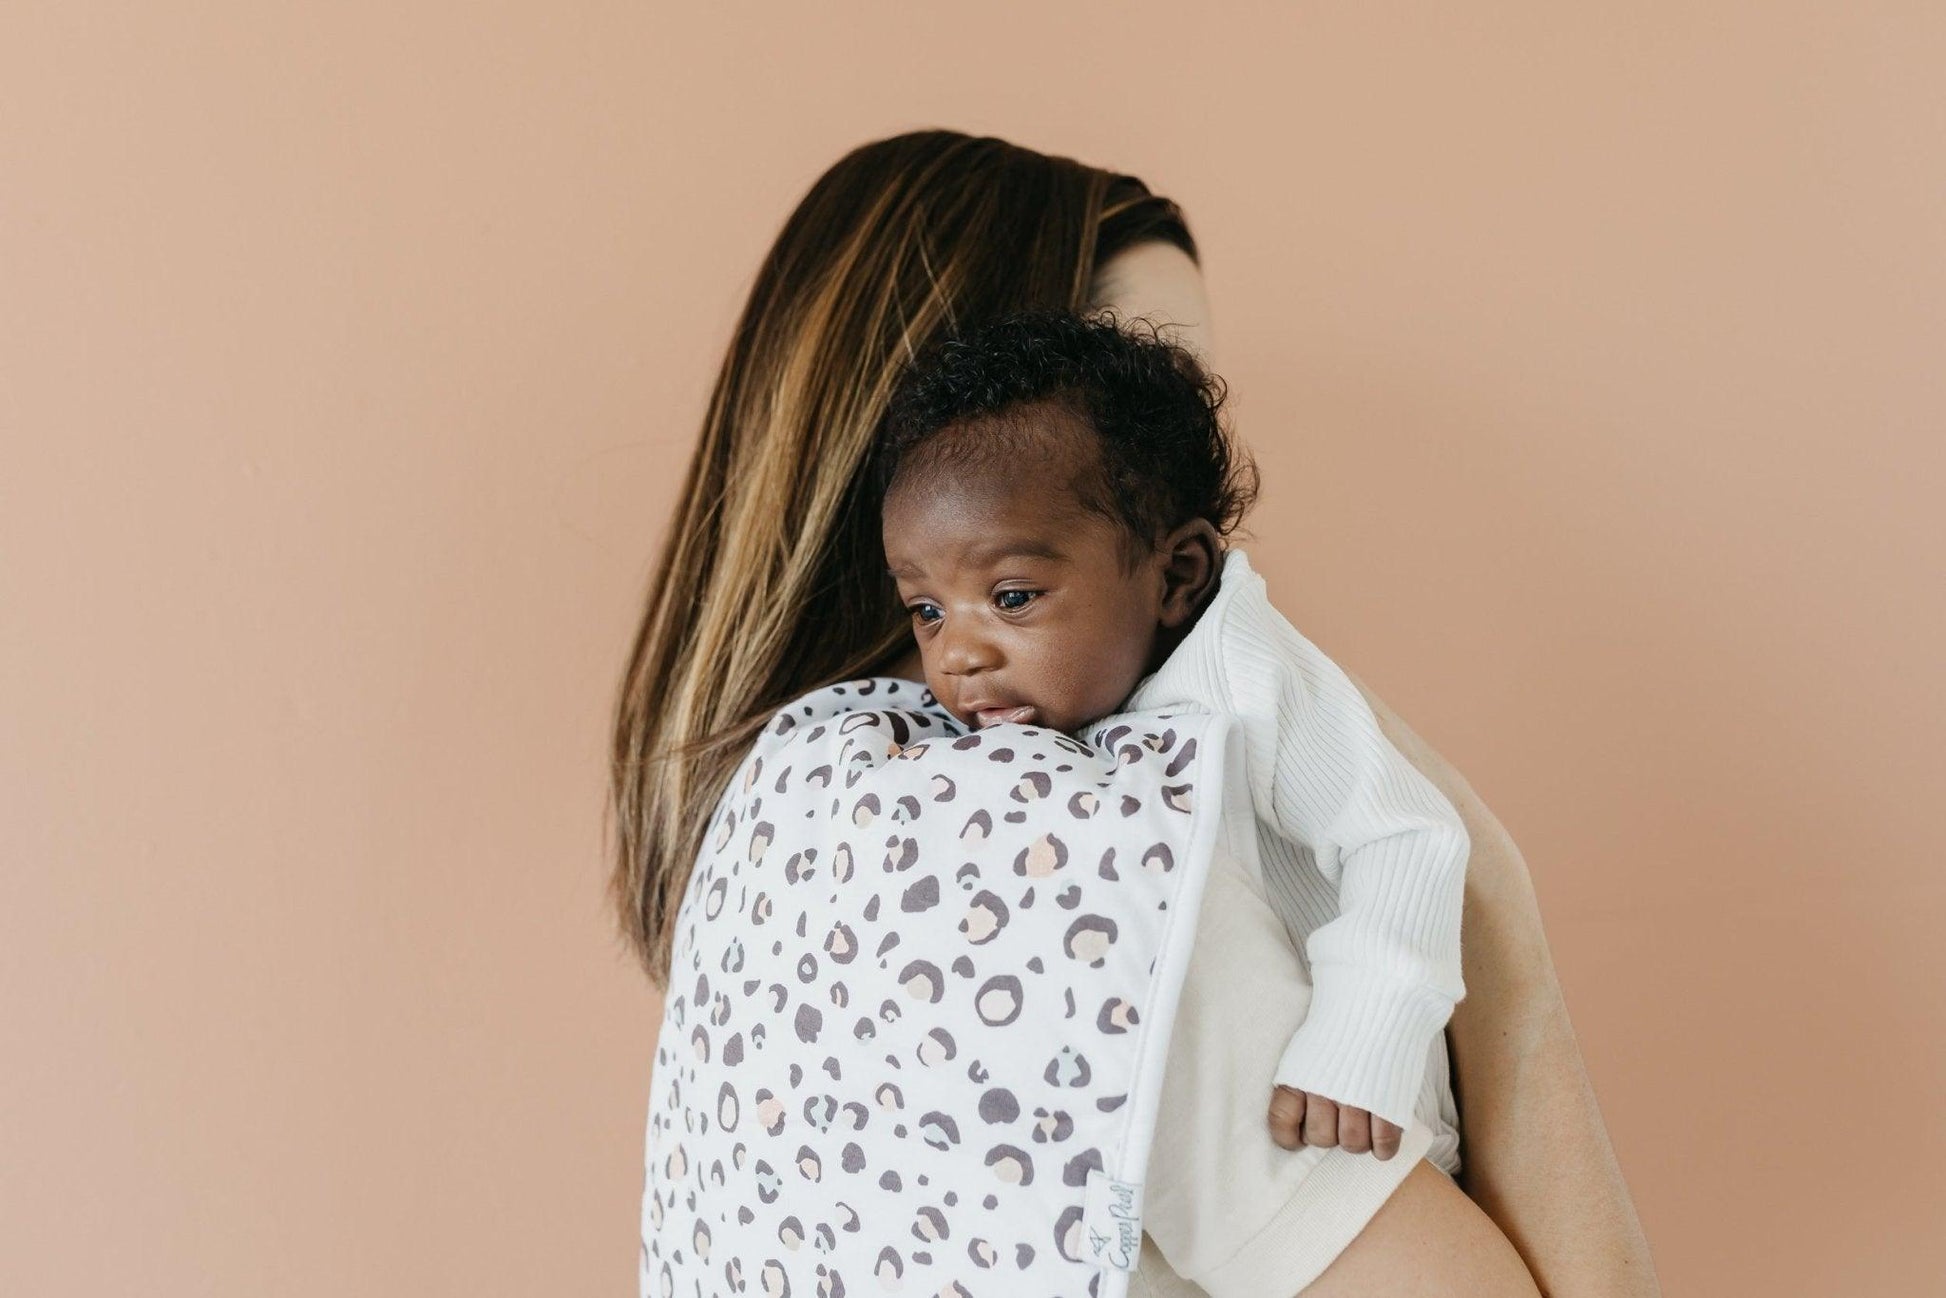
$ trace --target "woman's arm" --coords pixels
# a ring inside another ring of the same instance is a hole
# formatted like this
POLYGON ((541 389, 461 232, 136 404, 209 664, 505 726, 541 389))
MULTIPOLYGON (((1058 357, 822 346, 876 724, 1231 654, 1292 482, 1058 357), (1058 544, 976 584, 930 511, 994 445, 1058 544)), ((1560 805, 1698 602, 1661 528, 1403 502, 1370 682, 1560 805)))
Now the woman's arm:
POLYGON ((1458 808, 1471 839, 1463 911, 1462 967, 1467 993, 1449 1021, 1462 1142, 1462 1186, 1512 1240, 1546 1294, 1553 1298, 1660 1295, 1652 1258, 1593 1093, 1554 969, 1529 871, 1508 833, 1463 777, 1353 674, 1387 737, 1458 808))

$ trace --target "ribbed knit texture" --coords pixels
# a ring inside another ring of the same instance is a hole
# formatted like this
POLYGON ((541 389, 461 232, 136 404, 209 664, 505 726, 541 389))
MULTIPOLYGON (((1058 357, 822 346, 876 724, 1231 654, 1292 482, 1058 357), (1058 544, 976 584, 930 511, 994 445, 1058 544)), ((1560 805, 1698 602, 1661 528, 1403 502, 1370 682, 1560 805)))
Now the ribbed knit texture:
POLYGON ((1465 993, 1460 964, 1461 908, 1469 839, 1457 810, 1385 737, 1352 680, 1269 603, 1266 585, 1240 548, 1226 553, 1218 590, 1183 641, 1157 671, 1141 680, 1123 708, 1131 712, 1184 704, 1237 715, 1244 730, 1248 777, 1269 901, 1299 939, 1314 989, 1309 1012, 1283 1052, 1273 1080, 1409 1126, 1426 1077, 1429 1047, 1465 993))

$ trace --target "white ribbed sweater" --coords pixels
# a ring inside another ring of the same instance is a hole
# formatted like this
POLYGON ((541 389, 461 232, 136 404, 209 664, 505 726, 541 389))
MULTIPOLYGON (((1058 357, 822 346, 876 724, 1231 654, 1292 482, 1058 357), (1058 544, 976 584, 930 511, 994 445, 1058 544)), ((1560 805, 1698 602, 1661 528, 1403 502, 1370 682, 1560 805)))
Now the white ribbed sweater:
POLYGON ((1163 666, 1139 682, 1122 709, 1136 712, 1180 703, 1237 715, 1244 730, 1249 782, 1268 897, 1298 938, 1314 987, 1309 1012, 1283 1052, 1273 1080, 1409 1126, 1427 1068, 1429 1047, 1465 993, 1460 964, 1461 907, 1469 838, 1456 808, 1389 743, 1352 680, 1270 604, 1265 583, 1239 547, 1226 552, 1218 591, 1163 666))

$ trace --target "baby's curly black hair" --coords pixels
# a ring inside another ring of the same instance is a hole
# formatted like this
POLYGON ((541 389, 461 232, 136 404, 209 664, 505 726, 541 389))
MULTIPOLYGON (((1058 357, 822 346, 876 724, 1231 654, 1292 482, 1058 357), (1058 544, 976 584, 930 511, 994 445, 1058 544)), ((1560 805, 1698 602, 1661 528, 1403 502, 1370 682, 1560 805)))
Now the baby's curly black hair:
POLYGON ((903 469, 923 481, 938 472, 984 470, 1014 462, 1035 434, 1009 418, 1025 407, 1051 404, 1079 416, 1094 430, 1099 448, 1097 473, 1076 483, 1079 505, 1120 528, 1130 560, 1149 553, 1168 532, 1198 516, 1227 537, 1254 504, 1259 484, 1256 465, 1223 426, 1227 387, 1184 348, 1168 341, 1146 320, 1123 323, 1111 315, 1088 317, 1065 311, 1040 309, 1013 314, 942 339, 908 365, 892 394, 874 449, 873 490, 880 507, 903 469), (991 422, 978 437, 954 438, 926 447, 940 432, 972 421, 991 422))

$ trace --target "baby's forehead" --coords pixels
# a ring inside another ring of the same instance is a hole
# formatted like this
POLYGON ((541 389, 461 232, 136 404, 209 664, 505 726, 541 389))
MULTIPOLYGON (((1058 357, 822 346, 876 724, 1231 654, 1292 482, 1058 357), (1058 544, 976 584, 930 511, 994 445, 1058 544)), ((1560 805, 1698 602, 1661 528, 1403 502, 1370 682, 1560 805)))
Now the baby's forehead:
POLYGON ((1109 568, 1126 569, 1128 542, 1121 528, 1094 511, 1070 491, 1031 477, 1006 494, 983 490, 969 496, 951 488, 921 497, 912 508, 887 517, 884 540, 889 575, 898 580, 950 580, 954 574, 976 581, 1025 561, 1039 574, 1097 574, 1109 568))
POLYGON ((955 421, 908 452, 882 505, 887 549, 916 558, 960 547, 989 532, 1023 538, 1067 539, 1063 549, 1086 548, 1103 523, 1098 502, 1105 491, 1103 455, 1093 426, 1084 413, 1052 399, 1019 404, 955 421))

